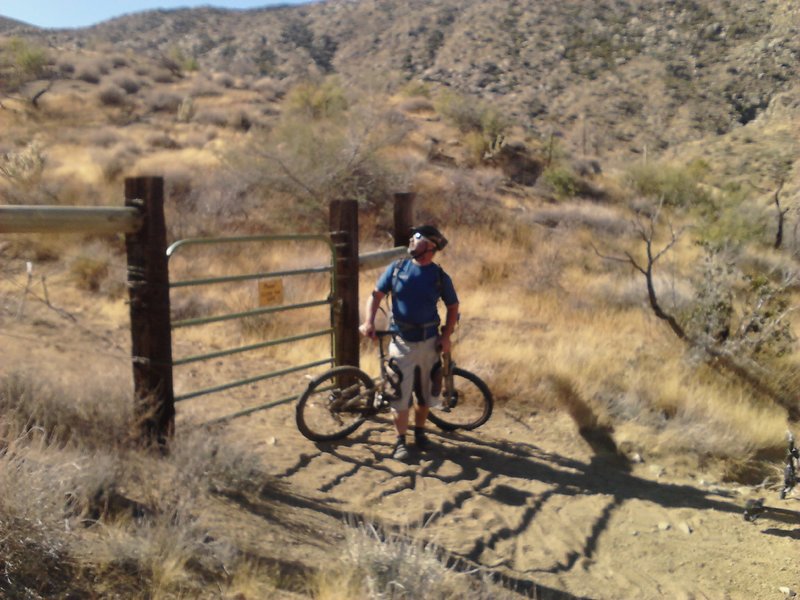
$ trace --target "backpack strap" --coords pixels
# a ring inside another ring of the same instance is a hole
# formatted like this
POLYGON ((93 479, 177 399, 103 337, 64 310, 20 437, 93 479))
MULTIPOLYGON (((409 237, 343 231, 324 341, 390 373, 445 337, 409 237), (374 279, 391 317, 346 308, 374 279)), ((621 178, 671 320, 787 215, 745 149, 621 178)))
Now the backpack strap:
MULTIPOLYGON (((391 279, 391 292, 393 293, 395 289, 398 274, 401 269, 409 259, 398 259, 393 264, 393 269, 391 279)), ((442 296, 444 270, 438 263, 433 263, 437 269, 437 290, 439 293, 440 298, 442 296)))

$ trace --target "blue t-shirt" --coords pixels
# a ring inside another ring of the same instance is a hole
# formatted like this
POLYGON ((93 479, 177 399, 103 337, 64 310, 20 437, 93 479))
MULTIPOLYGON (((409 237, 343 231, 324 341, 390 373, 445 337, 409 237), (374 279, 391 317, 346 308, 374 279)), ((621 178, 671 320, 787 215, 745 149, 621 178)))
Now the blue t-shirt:
POLYGON ((410 259, 404 259, 400 264, 394 277, 396 263, 392 263, 378 279, 376 289, 385 294, 391 293, 392 313, 392 329, 399 332, 402 337, 408 341, 421 341, 437 334, 440 321, 437 305, 440 297, 447 307, 459 302, 452 280, 439 266, 433 263, 421 267, 410 259))

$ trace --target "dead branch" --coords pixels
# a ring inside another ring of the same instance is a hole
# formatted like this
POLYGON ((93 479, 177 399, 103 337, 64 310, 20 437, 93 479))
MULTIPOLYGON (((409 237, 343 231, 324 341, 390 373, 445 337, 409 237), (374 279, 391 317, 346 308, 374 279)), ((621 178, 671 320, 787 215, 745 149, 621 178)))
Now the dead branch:
POLYGON ((649 224, 645 224, 641 218, 641 214, 636 215, 636 230, 645 245, 647 263, 643 266, 629 253, 625 251, 625 258, 604 256, 595 249, 596 253, 603 258, 628 263, 645 277, 649 303, 655 315, 666 322, 679 339, 688 340, 687 333, 674 316, 666 312, 660 305, 655 288, 653 272, 655 263, 678 242, 685 228, 675 231, 670 222, 670 231, 671 237, 668 243, 658 251, 654 253, 653 240, 655 233, 655 225, 659 218, 663 203, 663 199, 658 205, 654 214, 648 217, 649 224))
POLYGON ((39 107, 38 102, 41 97, 52 88, 54 82, 55 81, 51 79, 48 83, 46 87, 35 94, 31 99, 31 103, 37 110, 39 107))

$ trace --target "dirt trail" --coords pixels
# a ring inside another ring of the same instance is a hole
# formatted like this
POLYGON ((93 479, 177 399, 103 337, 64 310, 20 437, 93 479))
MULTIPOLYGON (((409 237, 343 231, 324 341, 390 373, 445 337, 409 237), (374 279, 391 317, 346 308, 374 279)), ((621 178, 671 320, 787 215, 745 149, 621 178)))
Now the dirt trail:
POLYGON ((800 575, 796 561, 800 536, 800 504, 791 497, 781 502, 774 492, 710 483, 700 473, 682 476, 666 466, 644 463, 625 468, 611 457, 595 456, 566 416, 533 417, 525 424, 498 410, 490 422, 476 432, 456 433, 433 432, 434 449, 422 454, 413 450, 406 464, 389 458, 393 436, 388 422, 368 423, 343 444, 313 444, 296 432, 292 406, 284 406, 229 424, 232 435, 253 435, 262 430, 264 437, 255 447, 271 470, 295 492, 343 514, 357 515, 410 534, 421 528, 423 535, 468 564, 479 564, 496 572, 523 591, 540 585, 539 597, 640 598, 785 598, 784 588, 800 591, 800 575), (753 523, 742 518, 745 501, 761 496, 779 511, 765 513, 753 523))

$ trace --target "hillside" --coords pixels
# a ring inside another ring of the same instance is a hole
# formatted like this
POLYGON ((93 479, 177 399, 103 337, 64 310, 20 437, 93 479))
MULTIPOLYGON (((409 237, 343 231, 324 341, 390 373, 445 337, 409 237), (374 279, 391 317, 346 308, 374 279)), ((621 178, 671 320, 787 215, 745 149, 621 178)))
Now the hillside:
MULTIPOLYGON (((127 269, 123 237, 86 234, 0 236, 0 528, 0 595, 31 597, 360 599, 420 597, 504 600, 508 598, 782 598, 800 590, 794 551, 800 525, 796 491, 779 500, 787 431, 798 431, 800 370, 797 357, 800 153, 800 10, 777 0, 568 1, 329 0, 298 7, 235 11, 206 8, 137 13, 78 30, 41 30, 0 17, 0 204, 120 206, 127 176, 164 175, 168 243, 189 237, 325 231, 330 199, 358 200, 362 252, 388 247, 394 192, 416 193, 416 220, 437 223, 451 241, 438 260, 456 281, 462 312, 456 348, 457 363, 485 379, 497 400, 491 421, 473 432, 431 432, 435 449, 402 463, 388 458, 393 432, 386 418, 369 423, 340 444, 311 443, 297 431, 291 402, 212 426, 223 415, 302 391, 311 373, 259 381, 178 404, 175 437, 166 456, 153 456, 131 442, 132 413, 127 269), (762 499, 768 508, 754 522, 743 519, 744 506, 762 499)), ((325 250, 287 241, 267 248, 209 250, 172 259, 169 277, 177 279, 315 267, 330 259, 325 250)), ((327 306, 321 313, 250 317, 213 327, 173 331, 174 356, 212 353, 329 325, 327 306)), ((291 366, 330 349, 312 340, 176 368, 176 393, 291 366)), ((174 320, 252 308, 256 291, 247 283, 227 289, 186 288, 170 294, 174 320)), ((306 302, 330 291, 323 277, 285 284, 286 302, 306 302)), ((363 301, 378 273, 371 269, 359 277, 363 301)), ((362 366, 374 368, 374 347, 363 343, 362 366)))
POLYGON ((692 0, 665 3, 570 0, 553 4, 534 0, 507 2, 413 0, 399 5, 389 2, 340 0, 295 7, 230 12, 209 9, 162 11, 130 15, 83 30, 30 33, 50 47, 69 50, 107 44, 117 51, 152 57, 165 56, 177 48, 206 70, 251 77, 298 78, 313 72, 337 72, 352 80, 367 80, 376 72, 397 80, 412 78, 442 84, 499 105, 529 132, 543 138, 554 133, 563 135, 571 150, 599 157, 657 154, 682 143, 724 134, 754 120, 785 92, 797 93, 800 10, 784 2, 692 0))

